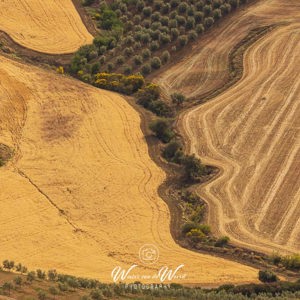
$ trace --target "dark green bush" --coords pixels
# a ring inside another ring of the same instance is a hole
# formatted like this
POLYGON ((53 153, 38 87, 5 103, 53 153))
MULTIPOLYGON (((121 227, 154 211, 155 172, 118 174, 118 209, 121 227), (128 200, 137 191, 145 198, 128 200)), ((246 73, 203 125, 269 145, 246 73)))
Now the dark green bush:
POLYGON ((169 120, 163 119, 158 119, 150 123, 149 127, 151 130, 156 136, 158 138, 164 143, 167 143, 171 141, 171 140, 174 136, 175 135, 171 128, 171 125, 169 120))
POLYGON ((267 270, 260 270, 259 273, 259 280, 262 282, 267 283, 265 282, 271 283, 269 282, 274 282, 278 281, 278 279, 276 275, 271 271, 267 270))

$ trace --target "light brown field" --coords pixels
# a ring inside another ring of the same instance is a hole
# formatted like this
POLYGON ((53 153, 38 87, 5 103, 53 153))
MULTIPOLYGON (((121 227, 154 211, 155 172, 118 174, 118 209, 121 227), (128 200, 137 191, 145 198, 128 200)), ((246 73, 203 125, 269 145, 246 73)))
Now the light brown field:
MULTIPOLYGON (((138 113, 119 95, 91 87, 74 80, 0 57, 0 143, 5 143, 15 150, 14 158, 4 167, 0 169, 0 261, 7 258, 22 262, 32 268, 55 268, 61 272, 97 278, 111 282, 110 273, 116 265, 127 267, 134 263, 141 265, 137 272, 152 275, 162 265, 176 267, 180 264, 186 265, 181 273, 187 273, 187 278, 180 280, 173 280, 184 283, 217 284, 228 282, 242 282, 255 281, 258 272, 252 268, 211 256, 198 254, 184 249, 175 244, 170 234, 170 214, 166 204, 158 195, 157 190, 165 178, 165 174, 150 159, 146 142, 140 127, 140 119, 138 113), (138 257, 139 247, 148 243, 157 245, 160 251, 160 261, 150 267, 143 267, 138 257)), ((158 281, 152 279, 144 281, 158 281)))
POLYGON ((300 1, 296 0, 258 0, 256 3, 233 14, 224 20, 205 36, 196 44, 190 50, 180 61, 160 74, 155 80, 164 88, 165 92, 171 93, 174 91, 181 92, 188 97, 196 97, 200 99, 202 95, 222 85, 228 79, 228 55, 231 49, 248 34, 250 30, 262 26, 280 23, 299 22, 300 1))
POLYGON ((0 2, 0 29, 8 34, 17 43, 28 48, 41 52, 55 54, 69 53, 74 52, 81 46, 92 42, 93 37, 87 30, 84 25, 71 0, 6 0, 0 2))
MULTIPOLYGON (((196 153, 205 163, 217 166, 221 171, 218 178, 198 188, 199 193, 210 205, 209 222, 213 227, 215 233, 228 236, 236 243, 259 251, 298 252, 300 248, 300 122, 300 55, 300 1, 269 0, 271 1, 261 1, 255 6, 241 14, 240 18, 223 30, 218 31, 220 38, 207 44, 194 60, 197 66, 190 59, 185 62, 192 70, 184 69, 183 64, 179 64, 177 69, 173 68, 173 80, 167 82, 165 88, 175 89, 178 87, 191 96, 199 96, 208 89, 217 87, 225 78, 226 55, 232 46, 239 41, 251 27, 264 23, 287 21, 285 25, 279 27, 258 41, 247 50, 244 56, 244 74, 239 82, 214 99, 183 114, 180 124, 188 140, 190 152, 196 153), (208 57, 204 52, 215 48, 218 41, 219 52, 212 51, 208 57), (191 86, 183 87, 190 77, 193 78, 191 86), (205 71, 201 72, 201 63, 205 71), (252 20, 251 24, 246 22, 252 20), (193 88, 197 82, 197 87, 193 88)), ((171 71, 167 72, 162 78, 171 78, 171 71)))

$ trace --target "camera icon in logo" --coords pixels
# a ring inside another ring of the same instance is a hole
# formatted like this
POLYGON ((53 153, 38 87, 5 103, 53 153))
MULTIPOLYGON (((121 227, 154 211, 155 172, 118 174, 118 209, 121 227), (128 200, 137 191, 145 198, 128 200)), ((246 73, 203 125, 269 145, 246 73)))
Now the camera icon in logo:
POLYGON ((159 251, 157 247, 155 245, 151 244, 146 244, 142 246, 139 251, 139 257, 141 262, 145 264, 152 264, 158 261, 159 255, 159 251))

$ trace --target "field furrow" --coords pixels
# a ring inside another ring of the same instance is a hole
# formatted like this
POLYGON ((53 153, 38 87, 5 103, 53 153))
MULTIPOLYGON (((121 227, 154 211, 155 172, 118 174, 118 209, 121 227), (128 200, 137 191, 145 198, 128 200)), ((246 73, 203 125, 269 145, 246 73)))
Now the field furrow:
POLYGON ((8 34, 14 41, 23 46, 30 49, 45 53, 56 54, 70 53, 74 52, 81 46, 92 42, 93 38, 84 25, 71 0, 49 0, 45 1, 41 0, 6 0, 0 2, 0 29, 8 34))
MULTIPOLYGON (((174 268, 181 264, 185 265, 182 272, 187 274, 186 278, 174 280, 183 283, 210 284, 228 282, 245 282, 254 281, 258 273, 255 269, 219 258, 195 253, 179 247, 173 240, 170 233, 170 214, 167 206, 157 193, 158 188, 165 178, 165 174, 150 159, 146 142, 140 127, 140 119, 138 113, 120 96, 114 93, 100 90, 74 80, 4 58, 0 56, 0 117, 0 142, 9 145, 14 151, 14 157, 5 167, 0 168, 0 209, 1 213, 0 226, 0 261, 7 258, 26 264, 30 268, 56 269, 61 272, 96 278, 109 282, 111 272, 117 265, 127 268, 133 264, 142 265, 135 274, 152 276, 163 264, 174 268), (139 259, 139 247, 149 243, 157 246, 160 252, 159 262, 151 266, 143 265, 139 259)), ((143 280, 152 282, 157 280, 152 278, 143 280)))
MULTIPOLYGON (((267 252, 277 251, 284 252, 298 252, 300 248, 299 208, 300 202, 299 194, 300 182, 299 164, 300 158, 300 129, 299 125, 300 111, 299 101, 300 93, 300 81, 299 77, 300 65, 300 28, 298 3, 289 0, 284 7, 290 13, 283 17, 280 13, 277 17, 279 21, 289 20, 289 23, 279 27, 251 46, 244 55, 244 72, 241 80, 225 92, 208 102, 185 113, 181 117, 182 130, 188 138, 190 152, 196 153, 205 163, 217 166, 221 171, 219 177, 208 183, 198 187, 198 192, 210 205, 210 213, 209 220, 217 234, 229 236, 236 243, 257 250, 267 252)), ((263 1, 254 8, 265 16, 269 9, 275 11, 281 2, 282 1, 263 1)), ((276 16, 272 15, 268 21, 276 16)), ((201 81, 198 87, 202 87, 201 81)))

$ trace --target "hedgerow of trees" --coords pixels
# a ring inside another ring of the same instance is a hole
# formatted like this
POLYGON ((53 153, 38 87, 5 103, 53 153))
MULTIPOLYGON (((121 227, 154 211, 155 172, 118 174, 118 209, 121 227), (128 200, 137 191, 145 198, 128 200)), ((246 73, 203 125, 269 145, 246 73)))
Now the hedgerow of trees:
MULTIPOLYGON (((169 285, 162 284, 158 285, 152 284, 145 285, 138 282, 130 285, 121 283, 115 284, 106 284, 96 280, 57 273, 54 269, 47 272, 39 270, 28 272, 27 277, 21 274, 12 274, 10 281, 0 283, 0 295, 6 295, 10 296, 13 293, 18 295, 18 297, 27 296, 27 291, 22 291, 22 286, 26 285, 26 289, 35 282, 35 284, 32 288, 36 294, 36 299, 55 299, 56 295, 69 298, 78 291, 87 293, 79 299, 115 299, 119 298, 160 299, 208 299, 221 300, 274 299, 283 300, 300 298, 300 281, 291 282, 283 281, 279 281, 275 274, 268 270, 260 271, 258 277, 265 283, 261 284, 250 284, 238 285, 226 284, 216 288, 205 289, 197 287, 193 288, 183 286, 177 283, 172 283, 169 285), (49 288, 45 291, 46 283, 47 280, 49 288), (28 280, 28 273, 32 276, 28 280), (38 274, 42 274, 41 278, 38 274)), ((16 265, 13 261, 5 260, 3 266, 5 270, 10 270, 12 264, 15 272, 17 266, 23 266, 19 264, 16 265)), ((194 199, 191 195, 187 195, 193 203, 194 199)))

